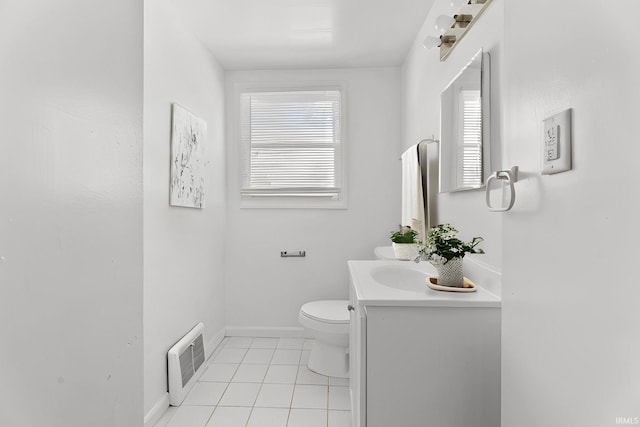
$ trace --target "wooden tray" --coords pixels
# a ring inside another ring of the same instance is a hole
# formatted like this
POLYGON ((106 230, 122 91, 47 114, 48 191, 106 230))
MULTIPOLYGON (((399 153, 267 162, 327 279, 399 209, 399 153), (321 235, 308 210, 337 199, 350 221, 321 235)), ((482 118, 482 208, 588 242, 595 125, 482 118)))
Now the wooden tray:
POLYGON ((464 277, 464 282, 462 288, 456 287, 437 285, 437 278, 432 277, 428 277, 426 281, 427 286, 432 289, 440 291, 455 292, 464 292, 462 293, 476 292, 477 289, 475 284, 468 279, 469 278, 464 277))

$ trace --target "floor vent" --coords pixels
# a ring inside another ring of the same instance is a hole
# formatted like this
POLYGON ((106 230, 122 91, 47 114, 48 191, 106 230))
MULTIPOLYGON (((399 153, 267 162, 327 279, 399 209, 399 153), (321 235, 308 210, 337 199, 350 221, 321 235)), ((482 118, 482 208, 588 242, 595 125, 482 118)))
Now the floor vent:
POLYGON ((193 386, 204 364, 205 356, 203 337, 203 333, 204 327, 203 323, 199 323, 168 351, 168 375, 170 402, 171 406, 179 406, 182 402, 187 394, 193 386))

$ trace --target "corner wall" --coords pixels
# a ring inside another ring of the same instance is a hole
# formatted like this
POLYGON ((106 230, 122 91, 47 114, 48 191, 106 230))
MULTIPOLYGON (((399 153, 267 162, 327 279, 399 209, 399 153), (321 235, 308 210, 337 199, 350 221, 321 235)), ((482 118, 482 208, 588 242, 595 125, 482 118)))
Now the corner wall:
POLYGON ((242 72, 227 72, 228 128, 228 252, 226 262, 227 324, 235 329, 265 327, 267 332, 280 328, 300 328, 296 315, 304 302, 321 299, 348 299, 348 278, 347 259, 373 259, 374 246, 389 245, 389 232, 397 228, 400 218, 400 177, 399 144, 400 128, 399 87, 399 70, 394 68, 377 69, 289 70, 242 72), (348 209, 240 209, 240 181, 241 172, 235 128, 232 97, 234 85, 242 83, 344 81, 347 85, 347 165, 348 209), (280 251, 306 250, 307 258, 280 258, 280 251))
POLYGON ((637 127, 640 114, 640 68, 640 26, 624 24, 625 17, 640 15, 640 5, 637 1, 596 2, 540 0, 534 5, 524 1, 505 1, 505 103, 504 136, 508 165, 519 165, 522 175, 516 186, 518 198, 512 211, 504 215, 503 322, 503 425, 524 427, 553 426, 603 427, 624 424, 615 418, 631 418, 630 424, 640 423, 640 287, 634 282, 634 266, 637 262, 640 213, 638 163, 640 152, 637 127), (567 173, 540 176, 542 120, 568 108, 573 108, 573 169, 567 173))
POLYGON ((638 338, 640 289, 632 280, 637 254, 638 221, 640 210, 635 191, 640 182, 635 172, 640 154, 636 126, 640 111, 639 58, 636 40, 640 38, 639 26, 621 24, 621 17, 640 14, 640 4, 630 0, 613 3, 556 2, 548 0, 532 4, 518 0, 494 2, 444 64, 440 64, 418 45, 431 30, 435 18, 446 10, 445 2, 437 2, 403 68, 405 146, 437 129, 439 92, 460 65, 459 56, 469 57, 477 48, 497 45, 499 73, 496 77, 496 54, 492 55, 492 94, 497 90, 491 101, 503 105, 492 109, 492 137, 500 140, 503 167, 520 166, 516 203, 512 211, 487 219, 481 194, 463 193, 438 197, 440 219, 460 221, 486 237, 487 260, 502 270, 502 425, 507 427, 570 426, 597 427, 639 423, 640 417, 640 370, 638 338), (541 176, 541 151, 542 120, 567 108, 573 108, 573 170, 555 175, 541 176))
POLYGON ((205 344, 209 355, 224 333, 224 253, 226 214, 225 191, 224 100, 224 73, 215 59, 177 18, 178 14, 169 7, 164 0, 145 1, 144 192, 144 289, 145 383, 144 412, 149 420, 161 414, 168 404, 166 354, 169 348, 201 320, 205 326, 205 344), (171 105, 175 101, 207 122, 205 193, 205 209, 197 209, 169 206, 170 141, 171 105))
POLYGON ((73 427, 79 426, 112 427, 139 426, 142 422, 142 157, 143 1, 49 0, 2 0, 0 7, 0 111, 2 130, 0 134, 0 324, 0 374, 0 425, 15 427, 73 427))

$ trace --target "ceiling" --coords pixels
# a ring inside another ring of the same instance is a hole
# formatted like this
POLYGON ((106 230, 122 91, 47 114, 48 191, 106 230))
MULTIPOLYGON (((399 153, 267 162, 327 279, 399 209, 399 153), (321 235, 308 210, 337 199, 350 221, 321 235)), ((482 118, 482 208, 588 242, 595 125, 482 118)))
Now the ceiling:
POLYGON ((229 70, 282 69, 398 66, 402 63, 434 0, 172 0, 173 8, 182 18, 187 27, 191 28, 224 67, 229 70))

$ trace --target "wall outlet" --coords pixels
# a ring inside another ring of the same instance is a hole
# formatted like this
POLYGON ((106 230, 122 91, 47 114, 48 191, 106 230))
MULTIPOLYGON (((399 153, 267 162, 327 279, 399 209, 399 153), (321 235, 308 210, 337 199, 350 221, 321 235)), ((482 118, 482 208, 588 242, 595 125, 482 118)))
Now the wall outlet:
POLYGON ((568 109, 564 111, 546 119, 543 122, 542 153, 543 166, 542 170, 542 174, 553 174, 566 171, 571 170, 571 126, 572 110, 568 109))

